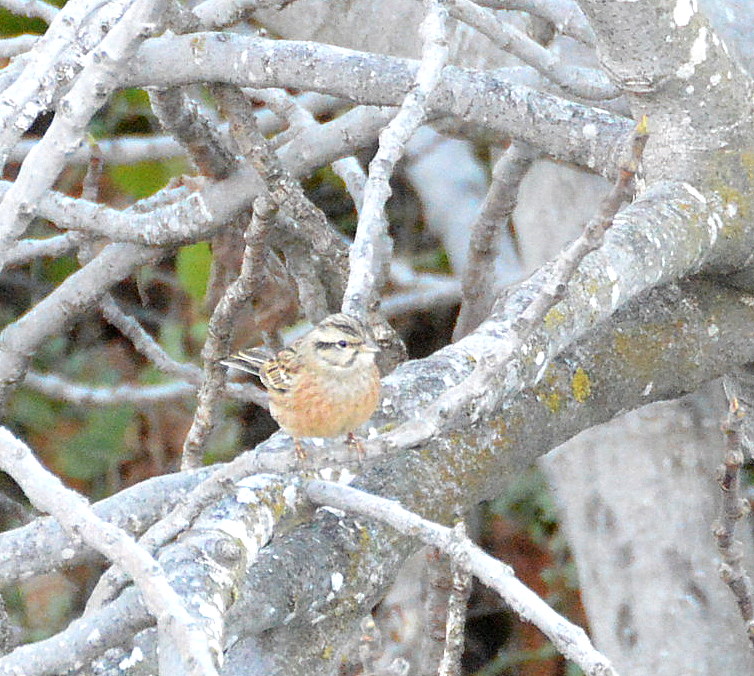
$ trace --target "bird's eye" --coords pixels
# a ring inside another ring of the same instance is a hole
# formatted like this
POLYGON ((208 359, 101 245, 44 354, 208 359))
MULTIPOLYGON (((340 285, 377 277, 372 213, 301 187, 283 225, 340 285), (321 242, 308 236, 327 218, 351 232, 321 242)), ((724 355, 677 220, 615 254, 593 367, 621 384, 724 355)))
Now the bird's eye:
POLYGON ((336 344, 341 348, 346 348, 348 344, 346 340, 341 340, 336 344))

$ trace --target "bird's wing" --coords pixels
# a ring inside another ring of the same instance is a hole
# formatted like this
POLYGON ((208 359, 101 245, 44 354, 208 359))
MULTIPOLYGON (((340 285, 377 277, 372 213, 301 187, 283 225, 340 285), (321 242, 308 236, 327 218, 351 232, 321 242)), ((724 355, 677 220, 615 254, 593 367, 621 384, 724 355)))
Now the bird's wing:
POLYGON ((299 366, 299 360, 297 352, 290 348, 285 348, 280 351, 275 359, 271 359, 264 363, 260 369, 259 375, 263 383, 267 389, 275 390, 281 393, 288 391, 292 385, 293 377, 298 370, 299 366))

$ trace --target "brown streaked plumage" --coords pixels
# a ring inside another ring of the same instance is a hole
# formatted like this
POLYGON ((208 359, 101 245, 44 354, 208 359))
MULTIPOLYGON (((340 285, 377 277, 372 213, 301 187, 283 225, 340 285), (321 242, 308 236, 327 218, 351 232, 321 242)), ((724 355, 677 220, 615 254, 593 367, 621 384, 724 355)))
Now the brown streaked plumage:
POLYGON ((298 439, 302 437, 334 437, 347 433, 351 442, 354 430, 370 418, 379 401, 380 381, 374 356, 378 349, 369 336, 366 327, 357 319, 342 313, 328 316, 309 332, 275 355, 263 349, 243 350, 222 362, 228 366, 258 375, 270 395, 270 412, 283 430, 295 439, 297 452, 304 455, 298 439))

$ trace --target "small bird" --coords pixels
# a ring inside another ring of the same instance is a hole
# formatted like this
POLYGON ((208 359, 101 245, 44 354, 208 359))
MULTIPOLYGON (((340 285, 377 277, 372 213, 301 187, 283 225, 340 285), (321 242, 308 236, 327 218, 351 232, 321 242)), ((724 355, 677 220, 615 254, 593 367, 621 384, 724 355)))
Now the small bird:
POLYGON ((293 437, 298 458, 307 457, 300 443, 300 437, 334 437, 347 434, 347 442, 363 452, 352 431, 370 418, 379 401, 380 379, 374 356, 379 350, 370 337, 364 324, 354 317, 340 313, 328 316, 306 334, 273 356, 270 352, 262 348, 242 350, 221 362, 226 365, 258 376, 269 393, 270 413, 284 431, 293 437))

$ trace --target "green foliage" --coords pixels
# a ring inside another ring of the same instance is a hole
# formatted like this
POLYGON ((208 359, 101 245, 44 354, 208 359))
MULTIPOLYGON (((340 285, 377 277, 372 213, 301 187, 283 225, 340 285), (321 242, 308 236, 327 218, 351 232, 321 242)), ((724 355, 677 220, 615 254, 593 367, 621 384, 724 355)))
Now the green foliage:
POLYGON ((187 360, 188 356, 184 347, 185 329, 184 325, 174 321, 166 320, 160 327, 159 343, 172 358, 182 362, 187 360))
POLYGON ((208 334, 208 321, 194 321, 189 328, 189 335, 191 339, 195 344, 202 345, 206 339, 208 334))
POLYGON ((39 19, 29 19, 15 15, 4 9, 0 8, 0 37, 13 37, 24 33, 41 34, 46 30, 47 26, 43 20, 39 19))
POLYGON ((179 250, 176 259, 176 272, 182 288, 194 301, 200 302, 204 299, 211 270, 212 256, 209 244, 205 241, 183 247, 179 250))
POLYGON ((90 134, 97 140, 114 136, 129 134, 150 134, 155 131, 155 120, 151 108, 148 95, 143 89, 132 88, 117 92, 112 96, 107 106, 102 108, 92 120, 90 127, 90 134))
POLYGON ((116 187, 135 199, 140 199, 150 196, 165 186, 173 174, 168 163, 151 161, 129 165, 109 166, 107 172, 116 187))
POLYGON ((414 266, 416 270, 428 272, 450 274, 452 271, 449 258, 444 248, 440 247, 423 252, 414 258, 414 266))
POLYGON ((234 458, 239 452, 240 447, 241 431, 238 420, 228 416, 224 422, 216 428, 210 438, 205 451, 204 462, 205 465, 211 465, 220 462, 227 462, 234 458))
POLYGON ((475 672, 474 676, 499 676, 503 674, 509 675, 517 673, 516 668, 526 664, 531 664, 551 659, 558 653, 553 646, 549 644, 538 650, 528 650, 502 651, 492 659, 482 668, 475 672))
POLYGON ((341 233, 351 236, 355 234, 357 223, 357 215, 351 198, 346 190, 343 180, 333 171, 330 165, 319 169, 303 184, 308 196, 327 214, 329 220, 341 233))
POLYGON ((61 405, 54 402, 42 395, 33 391, 25 389, 19 389, 10 400, 8 418, 31 432, 42 432, 46 430, 52 430, 59 421, 59 412, 61 405))
POLYGON ((519 522, 525 524, 529 535, 535 542, 541 545, 547 545, 557 529, 558 520, 556 509, 543 474, 534 468, 519 477, 508 489, 505 493, 490 504, 490 511, 495 514, 514 518, 519 522))
POLYGON ((45 259, 43 265, 44 274, 45 280, 57 286, 59 284, 80 267, 74 256, 62 256, 58 258, 45 259))
POLYGON ((105 475, 114 465, 131 455, 126 443, 128 433, 135 421, 135 409, 131 406, 126 405, 118 407, 96 409, 90 412, 81 430, 63 444, 61 456, 62 467, 65 474, 72 478, 90 481, 105 475))

